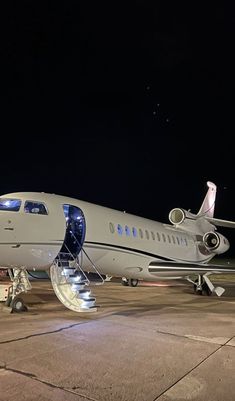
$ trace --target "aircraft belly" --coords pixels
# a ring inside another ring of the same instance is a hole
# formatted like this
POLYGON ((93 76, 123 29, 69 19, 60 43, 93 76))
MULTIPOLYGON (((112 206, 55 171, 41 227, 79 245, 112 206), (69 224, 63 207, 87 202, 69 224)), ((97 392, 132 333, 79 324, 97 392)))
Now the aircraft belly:
POLYGON ((15 244, 0 244, 1 260, 1 267, 21 267, 23 266, 27 268, 34 269, 44 269, 50 266, 53 262, 55 258, 58 254, 62 246, 62 242, 55 244, 15 244))

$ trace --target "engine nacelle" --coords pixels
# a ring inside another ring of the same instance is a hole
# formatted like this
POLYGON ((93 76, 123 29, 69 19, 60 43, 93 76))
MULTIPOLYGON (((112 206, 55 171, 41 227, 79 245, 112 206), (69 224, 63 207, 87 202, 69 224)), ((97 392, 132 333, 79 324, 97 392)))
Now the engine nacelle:
POLYGON ((171 210, 169 214, 169 218, 170 222, 174 225, 178 225, 182 224, 185 220, 185 219, 196 220, 197 218, 198 217, 194 214, 189 212, 189 211, 179 208, 175 208, 171 210))
POLYGON ((222 235, 218 233, 214 232, 208 232, 204 234, 203 238, 203 242, 206 247, 209 251, 215 252, 216 254, 220 254, 225 252, 229 249, 230 245, 228 240, 222 235))

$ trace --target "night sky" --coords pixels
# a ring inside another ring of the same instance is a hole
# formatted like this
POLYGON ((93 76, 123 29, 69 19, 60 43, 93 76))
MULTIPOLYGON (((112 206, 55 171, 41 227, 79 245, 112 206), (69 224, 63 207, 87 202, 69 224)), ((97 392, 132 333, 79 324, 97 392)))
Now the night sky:
MULTIPOLYGON (((2 14, 4 29, 2 57, 1 157, 1 194, 18 191, 41 191, 66 195, 157 220, 168 222, 168 212, 175 207, 183 207, 197 213, 205 193, 207 179, 218 185, 217 201, 215 215, 219 218, 235 220, 234 147, 234 90, 235 76, 234 45, 235 13, 224 4, 207 6, 189 2, 187 6, 139 0, 125 3, 115 2, 80 2, 76 1, 56 2, 17 2, 9 4, 2 14)), ((235 257, 235 234, 232 247, 235 257)), ((231 240, 230 232, 226 232, 231 240)))

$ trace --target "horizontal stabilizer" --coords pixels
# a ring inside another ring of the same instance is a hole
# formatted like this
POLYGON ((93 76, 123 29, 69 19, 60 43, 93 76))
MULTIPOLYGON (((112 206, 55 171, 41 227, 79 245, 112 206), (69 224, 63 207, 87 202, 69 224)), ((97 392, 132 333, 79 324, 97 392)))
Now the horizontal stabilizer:
POLYGON ((216 226, 219 226, 231 228, 235 228, 235 222, 226 220, 219 219, 211 217, 204 216, 206 217, 204 218, 212 224, 216 226))

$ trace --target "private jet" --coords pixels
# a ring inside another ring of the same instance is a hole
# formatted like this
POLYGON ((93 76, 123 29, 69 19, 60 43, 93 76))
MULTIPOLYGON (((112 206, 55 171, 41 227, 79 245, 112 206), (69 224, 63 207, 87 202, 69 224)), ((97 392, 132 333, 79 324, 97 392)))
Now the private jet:
POLYGON ((9 288, 6 304, 13 311, 20 312, 28 309, 19 295, 32 289, 28 274, 29 271, 47 271, 56 295, 65 307, 76 312, 91 312, 97 310, 96 299, 91 293, 92 284, 105 284, 105 277, 119 277, 135 285, 140 280, 151 281, 177 279, 185 279, 192 283, 196 293, 215 294, 220 297, 225 290, 221 287, 215 287, 210 279, 210 274, 235 273, 235 269, 227 268, 210 262, 213 257, 227 251, 230 245, 226 237, 217 231, 218 226, 235 228, 235 222, 214 218, 214 212, 217 186, 208 180, 206 195, 199 210, 196 214, 181 208, 175 208, 170 211, 168 224, 162 223, 116 210, 69 197, 54 194, 34 192, 12 193, 0 196, 0 268, 8 271, 12 284, 9 288))

